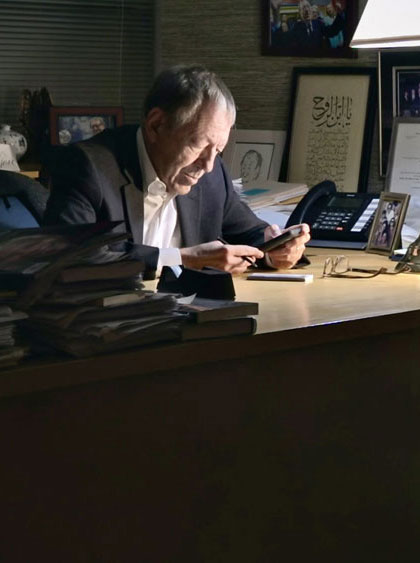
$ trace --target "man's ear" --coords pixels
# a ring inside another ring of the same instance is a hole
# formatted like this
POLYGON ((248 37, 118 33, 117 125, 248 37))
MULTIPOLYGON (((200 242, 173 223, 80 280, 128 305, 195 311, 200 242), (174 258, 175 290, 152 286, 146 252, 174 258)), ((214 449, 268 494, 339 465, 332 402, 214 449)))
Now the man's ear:
POLYGON ((144 129, 149 140, 152 142, 156 141, 157 138, 165 126, 167 122, 167 118, 166 114, 162 109, 158 107, 154 107, 148 113, 144 123, 144 129))

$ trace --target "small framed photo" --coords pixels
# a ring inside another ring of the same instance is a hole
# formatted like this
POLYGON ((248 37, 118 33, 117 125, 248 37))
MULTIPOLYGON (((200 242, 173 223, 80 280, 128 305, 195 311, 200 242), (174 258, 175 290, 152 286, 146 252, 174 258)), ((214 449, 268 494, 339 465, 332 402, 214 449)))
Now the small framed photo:
POLYGON ((263 182, 269 180, 278 181, 282 157, 286 136, 286 131, 258 130, 238 130, 232 129, 229 140, 223 152, 223 160, 228 169, 230 174, 233 179, 237 179, 241 178, 244 185, 253 182, 263 182))
POLYGON ((358 0, 287 0, 262 0, 263 39, 262 50, 263 55, 277 55, 282 56, 352 58, 357 57, 357 49, 350 48, 349 44, 355 30, 358 19, 358 0))
POLYGON ((379 203, 375 215, 366 251, 380 254, 391 255, 399 243, 401 231, 408 204, 410 197, 408 194, 404 194, 389 192, 381 192, 379 203))
POLYGON ((394 119, 400 117, 420 117, 420 50, 403 50, 391 49, 378 52, 379 100, 379 172, 381 176, 386 176, 391 143, 391 138, 394 119))
POLYGON ((108 128, 114 128, 123 124, 123 111, 121 107, 56 107, 54 106, 50 108, 50 141, 52 145, 65 145, 76 142, 86 140, 108 128))
POLYGON ((292 79, 292 104, 280 180, 290 182, 299 182, 312 186, 327 179, 335 182, 339 192, 365 192, 367 187, 372 140, 376 108, 376 69, 368 67, 294 67, 292 79))

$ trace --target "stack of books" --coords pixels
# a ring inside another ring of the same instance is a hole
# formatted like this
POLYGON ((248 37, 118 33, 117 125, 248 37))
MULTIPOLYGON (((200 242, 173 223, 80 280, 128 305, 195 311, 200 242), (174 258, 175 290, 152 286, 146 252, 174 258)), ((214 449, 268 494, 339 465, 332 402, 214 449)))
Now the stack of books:
MULTIPOLYGON (((91 225, 67 228, 25 229, 0 233, 0 291, 13 293, 13 304, 20 312, 25 336, 36 353, 60 350, 77 357, 82 357, 165 341, 182 341, 253 333, 257 325, 254 316, 259 312, 256 303, 187 298, 177 295, 147 291, 142 282, 143 262, 129 259, 125 253, 110 250, 109 244, 117 242, 126 237, 125 233, 114 234, 110 230, 112 224, 99 229, 91 225)), ((11 321, 18 318, 13 311, 5 308, 4 315, 11 321)), ((8 345, 12 342, 9 330, 8 337, 8 345)))
POLYGON ((72 226, 64 228, 26 229, 0 233, 0 290, 16 292, 15 305, 29 316, 22 324, 27 338, 38 347, 47 346, 78 356, 90 355, 126 347, 133 344, 130 338, 134 326, 136 333, 136 345, 175 337, 169 329, 166 333, 156 329, 157 325, 169 324, 178 325, 181 319, 174 312, 176 301, 174 296, 160 295, 144 290, 141 276, 145 266, 141 261, 130 260, 125 253, 111 250, 109 245, 127 238, 127 233, 113 233, 109 230, 115 225, 110 223, 99 228, 95 225, 72 226))
POLYGON ((28 347, 24 345, 19 337, 18 327, 20 322, 28 317, 28 315, 22 311, 14 310, 12 306, 4 304, 0 304, 0 367, 8 367, 18 364, 28 353, 28 347))
POLYGON ((194 340, 204 338, 216 338, 240 335, 241 334, 253 334, 256 330, 257 322, 254 316, 258 314, 259 307, 257 302, 251 302, 200 298, 196 297, 192 300, 181 298, 178 299, 177 311, 186 318, 186 322, 181 326, 180 337, 181 340, 194 340))

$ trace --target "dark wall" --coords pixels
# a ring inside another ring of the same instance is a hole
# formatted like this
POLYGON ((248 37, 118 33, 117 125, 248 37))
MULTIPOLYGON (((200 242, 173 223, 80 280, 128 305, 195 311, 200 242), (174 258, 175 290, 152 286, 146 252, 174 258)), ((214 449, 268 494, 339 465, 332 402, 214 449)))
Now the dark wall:
MULTIPOLYGON (((308 57, 304 58, 277 56, 262 56, 261 51, 262 19, 261 0, 197 0, 193 3, 189 0, 160 0, 161 65, 165 66, 179 62, 189 63, 196 62, 203 63, 222 76, 233 92, 238 108, 237 127, 243 129, 286 129, 290 107, 291 74, 293 66, 377 66, 377 50, 358 51, 358 58, 351 59, 319 58, 308 57)), ((383 188, 383 182, 378 173, 378 139, 375 131, 370 172, 370 191, 378 191, 383 188)), ((359 0, 359 15, 366 4, 366 0, 359 0)))

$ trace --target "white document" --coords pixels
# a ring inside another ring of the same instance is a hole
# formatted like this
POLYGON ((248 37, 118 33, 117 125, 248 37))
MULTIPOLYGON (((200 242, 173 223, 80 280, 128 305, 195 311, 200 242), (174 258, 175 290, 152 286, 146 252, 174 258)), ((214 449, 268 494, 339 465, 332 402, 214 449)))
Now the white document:
POLYGON ((399 122, 397 131, 392 158, 392 163, 388 178, 387 187, 389 191, 409 194, 412 196, 420 196, 420 122, 399 122))

